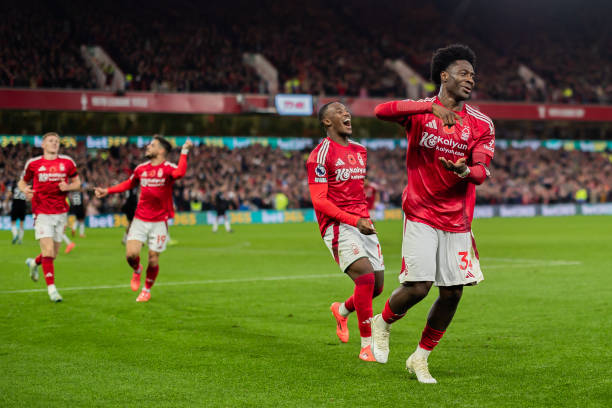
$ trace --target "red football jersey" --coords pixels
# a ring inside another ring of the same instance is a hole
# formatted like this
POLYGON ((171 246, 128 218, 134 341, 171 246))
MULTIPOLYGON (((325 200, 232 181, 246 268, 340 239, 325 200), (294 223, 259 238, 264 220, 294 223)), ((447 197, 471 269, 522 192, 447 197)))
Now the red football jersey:
MULTIPOLYGON (((333 141, 328 137, 323 140, 311 153, 307 161, 308 184, 328 183, 328 200, 345 212, 364 218, 369 218, 364 188, 364 181, 366 173, 367 157, 367 149, 362 145, 350 140, 348 146, 344 146, 333 141)), ((323 213, 316 211, 317 218, 322 236, 328 226, 335 221, 323 213)))
POLYGON ((35 214, 59 214, 67 212, 70 209, 66 199, 68 192, 64 192, 59 189, 59 183, 63 181, 68 183, 70 179, 77 175, 76 163, 69 156, 63 155, 58 155, 57 159, 49 160, 45 159, 44 156, 38 156, 29 160, 26 164, 22 176, 25 182, 33 182, 32 212, 35 214))
POLYGON ((144 221, 154 222, 165 221, 174 216, 174 211, 172 198, 172 194, 175 178, 172 174, 178 167, 174 164, 166 161, 156 166, 151 165, 149 160, 135 168, 129 179, 131 185, 130 189, 135 187, 140 183, 140 195, 134 217, 144 221))
MULTIPOLYGON (((477 152, 493 158, 495 143, 495 132, 492 120, 478 110, 465 103, 462 111, 457 113, 461 116, 463 124, 456 123, 452 128, 444 127, 442 120, 430 113, 426 113, 406 116, 397 120, 405 126, 408 141, 406 162, 408 182, 403 194, 402 206, 407 219, 427 224, 438 229, 450 232, 466 232, 471 230, 475 201, 475 185, 442 167, 438 158, 443 157, 454 162, 461 158, 465 157, 469 166, 475 165, 471 160, 473 154, 477 152)), ((437 97, 423 100, 442 105, 437 97)))

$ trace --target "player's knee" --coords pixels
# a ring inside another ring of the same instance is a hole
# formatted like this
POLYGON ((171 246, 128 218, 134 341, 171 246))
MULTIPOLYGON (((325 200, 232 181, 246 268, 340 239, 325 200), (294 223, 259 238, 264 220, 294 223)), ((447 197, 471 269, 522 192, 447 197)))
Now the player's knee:
POLYGON ((412 282, 404 286, 404 289, 410 292, 411 295, 419 301, 423 299, 427 296, 429 291, 431 287, 431 282, 412 282))
POLYGON ((463 293, 462 287, 457 287, 459 288, 444 288, 446 289, 440 291, 440 298, 444 301, 451 304, 458 304, 462 296, 462 291, 463 293))
POLYGON ((149 252, 148 261, 148 265, 155 266, 158 264, 159 256, 160 255, 154 252, 149 252))

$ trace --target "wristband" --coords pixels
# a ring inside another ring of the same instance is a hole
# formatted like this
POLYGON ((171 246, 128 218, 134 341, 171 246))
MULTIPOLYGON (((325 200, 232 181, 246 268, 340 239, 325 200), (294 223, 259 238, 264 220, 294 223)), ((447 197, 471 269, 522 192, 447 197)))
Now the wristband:
POLYGON ((470 168, 468 167, 467 166, 465 171, 461 173, 457 173, 458 177, 463 178, 467 177, 471 172, 470 168))
POLYGON ((189 149, 183 148, 182 147, 181 154, 183 154, 187 155, 189 151, 189 149))

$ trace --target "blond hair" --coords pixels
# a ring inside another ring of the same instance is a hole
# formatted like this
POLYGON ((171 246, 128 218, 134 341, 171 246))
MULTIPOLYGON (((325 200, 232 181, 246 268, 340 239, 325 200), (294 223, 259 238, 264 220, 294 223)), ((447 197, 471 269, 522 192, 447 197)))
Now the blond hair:
POLYGON ((45 133, 42 137, 42 140, 44 140, 48 137, 53 136, 55 136, 59 138, 60 137, 58 133, 54 132, 49 132, 45 133))

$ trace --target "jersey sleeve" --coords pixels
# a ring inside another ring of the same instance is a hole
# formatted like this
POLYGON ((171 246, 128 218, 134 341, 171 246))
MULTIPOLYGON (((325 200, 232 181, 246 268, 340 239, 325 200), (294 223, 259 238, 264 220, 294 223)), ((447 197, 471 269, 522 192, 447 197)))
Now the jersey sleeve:
POLYGON ((308 160, 306 165, 307 169, 308 181, 309 184, 324 183, 328 183, 328 173, 326 165, 316 161, 316 156, 311 155, 308 160))
POLYGON ((175 180, 184 177, 186 173, 187 167, 187 154, 181 154, 179 160, 177 167, 172 170, 171 174, 171 178, 175 180))
POLYGON ((68 160, 69 166, 68 164, 67 174, 68 178, 72 178, 78 175, 76 164, 73 160, 68 160))
POLYGON ((432 111, 432 102, 428 102, 408 100, 403 100, 401 101, 391 101, 377 105, 374 112, 377 118, 382 120, 395 122, 398 123, 404 127, 409 127, 411 121, 414 115, 428 113, 432 111))
POLYGON ((119 193, 130 190, 137 186, 139 183, 139 174, 137 170, 135 170, 128 179, 118 184, 108 188, 108 193, 111 194, 115 193, 119 193))
POLYGON ((31 162, 27 162, 25 166, 24 170, 21 177, 25 182, 29 182, 33 179, 34 175, 34 172, 31 165, 31 162))
POLYGON ((494 157, 495 147, 495 132, 494 125, 490 122, 485 128, 478 140, 472 151, 472 156, 473 160, 478 156, 483 154, 487 156, 491 159, 494 157))

